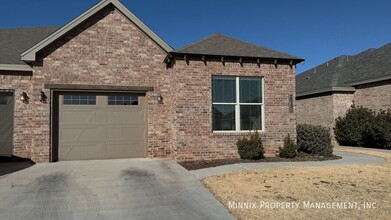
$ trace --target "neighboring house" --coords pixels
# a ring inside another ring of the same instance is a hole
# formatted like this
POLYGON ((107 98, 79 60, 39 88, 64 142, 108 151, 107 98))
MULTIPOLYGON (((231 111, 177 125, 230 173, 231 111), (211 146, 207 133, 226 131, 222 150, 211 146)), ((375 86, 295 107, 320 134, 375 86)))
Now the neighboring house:
POLYGON ((296 76, 296 100, 297 122, 299 124, 305 123, 322 125, 334 129, 335 119, 339 116, 343 116, 353 103, 358 106, 362 106, 370 108, 376 111, 385 110, 391 107, 391 43, 377 49, 370 49, 353 56, 349 56, 343 55, 302 73, 296 76))
POLYGON ((36 162, 141 157, 169 157, 179 161, 203 159, 238 158, 236 143, 238 138, 248 134, 249 130, 259 130, 263 139, 266 153, 273 154, 282 146, 284 137, 288 134, 295 136, 296 120, 294 109, 295 77, 295 65, 303 60, 296 57, 217 34, 178 50, 174 50, 129 11, 118 0, 103 0, 81 15, 62 27, 11 29, 0 29, 0 154, 7 156, 13 155, 29 158, 36 162))

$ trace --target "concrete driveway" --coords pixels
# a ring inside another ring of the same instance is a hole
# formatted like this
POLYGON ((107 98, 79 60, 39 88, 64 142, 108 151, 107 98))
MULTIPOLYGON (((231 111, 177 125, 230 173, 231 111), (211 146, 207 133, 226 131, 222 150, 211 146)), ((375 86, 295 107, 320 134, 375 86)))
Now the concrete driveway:
POLYGON ((171 160, 165 159, 124 159, 122 160, 84 161, 68 162, 61 162, 50 164, 38 164, 11 174, 0 176, 0 215, 2 220, 11 219, 99 219, 235 219, 228 211, 193 175, 171 160))

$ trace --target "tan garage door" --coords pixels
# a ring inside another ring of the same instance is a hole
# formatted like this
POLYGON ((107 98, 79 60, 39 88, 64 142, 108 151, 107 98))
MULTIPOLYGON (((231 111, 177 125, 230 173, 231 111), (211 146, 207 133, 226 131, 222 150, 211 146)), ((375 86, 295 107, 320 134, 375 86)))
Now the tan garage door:
POLYGON ((77 160, 100 159, 130 158, 145 157, 146 153, 146 125, 145 96, 138 94, 116 94, 82 93, 66 93, 59 95, 59 117, 58 148, 59 160, 77 160))

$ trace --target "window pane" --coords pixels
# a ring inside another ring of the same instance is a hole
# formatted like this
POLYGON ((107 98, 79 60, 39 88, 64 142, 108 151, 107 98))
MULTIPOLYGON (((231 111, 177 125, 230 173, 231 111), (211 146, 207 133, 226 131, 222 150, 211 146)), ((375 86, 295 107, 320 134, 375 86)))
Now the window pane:
POLYGON ((243 130, 262 130, 262 118, 261 109, 262 107, 258 105, 241 105, 240 108, 240 129, 243 130))
POLYGON ((63 98, 63 104, 66 105, 96 105, 96 96, 77 95, 76 95, 64 95, 63 98))
POLYGON ((89 98, 88 101, 88 105, 96 105, 96 98, 93 99, 89 98))
POLYGON ((115 102, 115 96, 108 96, 108 100, 109 104, 110 102, 114 104, 115 102))
POLYGON ((138 96, 108 96, 108 105, 138 105, 138 96))
POLYGON ((228 103, 235 103, 236 101, 236 94, 235 90, 236 90, 235 82, 235 78, 216 78, 218 77, 214 78, 212 84, 213 98, 213 102, 228 103))
POLYGON ((240 102, 243 103, 262 103, 262 79, 258 78, 259 79, 253 78, 241 78, 239 79, 240 87, 240 102))
POLYGON ((235 130, 235 106, 233 105, 213 105, 213 130, 217 131, 226 130, 235 130))

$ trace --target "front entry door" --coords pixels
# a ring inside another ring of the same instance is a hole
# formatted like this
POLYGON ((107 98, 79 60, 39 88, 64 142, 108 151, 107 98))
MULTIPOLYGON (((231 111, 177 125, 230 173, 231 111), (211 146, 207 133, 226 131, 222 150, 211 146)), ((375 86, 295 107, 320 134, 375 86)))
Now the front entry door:
POLYGON ((14 100, 14 96, 13 92, 4 92, 0 91, 0 156, 4 156, 9 157, 12 155, 13 145, 13 126, 14 100))

